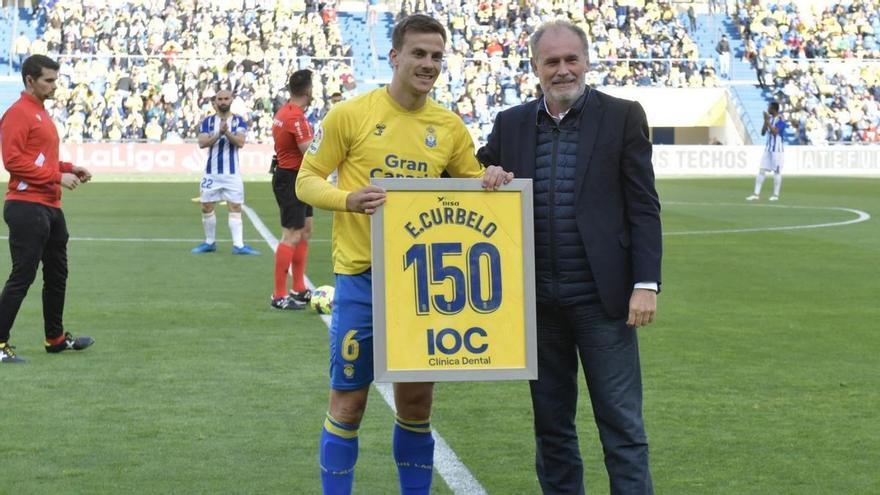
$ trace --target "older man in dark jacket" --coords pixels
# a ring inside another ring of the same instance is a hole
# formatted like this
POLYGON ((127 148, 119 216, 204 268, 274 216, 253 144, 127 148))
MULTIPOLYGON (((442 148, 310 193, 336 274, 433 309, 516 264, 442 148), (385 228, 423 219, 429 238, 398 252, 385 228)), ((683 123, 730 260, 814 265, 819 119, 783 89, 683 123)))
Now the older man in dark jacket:
POLYGON ((648 447, 642 416, 642 388, 636 327, 653 322, 660 281, 661 247, 660 205, 655 188, 646 116, 640 104, 612 97, 584 85, 587 64, 587 36, 577 27, 565 21, 554 21, 540 27, 531 38, 532 66, 540 80, 544 97, 499 113, 487 144, 477 154, 486 165, 499 165, 516 176, 534 180, 534 209, 539 377, 530 384, 535 417, 536 469, 544 493, 584 493, 583 473, 576 428, 578 356, 584 368, 595 418, 605 454, 605 462, 613 494, 653 494, 648 458, 648 447))

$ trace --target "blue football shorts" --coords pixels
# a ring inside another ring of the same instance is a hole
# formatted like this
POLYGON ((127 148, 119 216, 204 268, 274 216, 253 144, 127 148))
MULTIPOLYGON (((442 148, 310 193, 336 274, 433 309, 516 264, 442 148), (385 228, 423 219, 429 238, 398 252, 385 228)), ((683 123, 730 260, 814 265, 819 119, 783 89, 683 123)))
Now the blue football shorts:
POLYGON ((335 279, 336 283, 331 326, 329 332, 329 348, 330 387, 335 390, 355 390, 368 386, 373 380, 373 340, 371 270, 355 275, 336 274, 335 279))

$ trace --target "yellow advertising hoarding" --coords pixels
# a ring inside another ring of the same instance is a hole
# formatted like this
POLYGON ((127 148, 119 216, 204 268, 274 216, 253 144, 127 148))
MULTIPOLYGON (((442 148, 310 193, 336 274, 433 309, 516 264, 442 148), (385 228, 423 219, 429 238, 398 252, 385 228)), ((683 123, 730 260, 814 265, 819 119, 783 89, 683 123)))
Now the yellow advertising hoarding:
POLYGON ((485 192, 476 179, 377 179, 372 182, 387 190, 387 201, 372 219, 375 377, 379 381, 424 381, 526 379, 535 377, 534 316, 534 267, 531 181, 519 180, 497 191, 485 192))

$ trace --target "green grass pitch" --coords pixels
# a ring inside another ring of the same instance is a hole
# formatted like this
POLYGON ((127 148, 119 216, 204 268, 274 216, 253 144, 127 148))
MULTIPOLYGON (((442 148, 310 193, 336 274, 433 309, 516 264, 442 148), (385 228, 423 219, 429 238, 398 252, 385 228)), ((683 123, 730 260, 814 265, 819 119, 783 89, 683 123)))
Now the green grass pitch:
MULTIPOLYGON (((43 352, 39 278, 32 288, 13 328, 12 342, 28 364, 0 367, 0 494, 233 493, 320 493, 316 447, 327 398, 326 328, 316 313, 270 311, 273 262, 270 249, 246 219, 246 239, 264 254, 259 257, 232 257, 224 207, 218 211, 218 253, 195 256, 188 252, 202 236, 195 184, 94 183, 65 194, 65 210, 72 237, 69 247, 70 274, 65 321, 70 332, 92 335, 97 344, 86 352, 49 355, 43 352)), ((780 204, 745 204, 753 181, 744 179, 660 180, 665 237, 664 276, 657 323, 640 331, 647 422, 656 492, 667 494, 797 494, 880 493, 880 427, 880 346, 878 290, 880 250, 880 179, 786 178, 780 204), (849 221, 858 215, 832 206, 864 211, 874 217, 864 222, 825 228, 766 230, 762 229, 849 221)), ((539 494, 534 471, 530 404, 526 382, 439 384, 432 423, 489 494, 539 494)), ((391 412, 374 389, 361 430, 355 493, 396 493, 396 473, 390 455, 391 412)), ((589 493, 607 493, 608 487, 584 384, 578 418, 589 493)), ((318 212, 307 274, 316 285, 331 284, 329 215, 318 212)), ((278 236, 276 207, 268 183, 249 183, 248 202, 278 236)), ((6 240, 0 246, 0 275, 7 277, 10 263, 6 240)), ((451 493, 440 477, 435 475, 434 493, 451 493)))

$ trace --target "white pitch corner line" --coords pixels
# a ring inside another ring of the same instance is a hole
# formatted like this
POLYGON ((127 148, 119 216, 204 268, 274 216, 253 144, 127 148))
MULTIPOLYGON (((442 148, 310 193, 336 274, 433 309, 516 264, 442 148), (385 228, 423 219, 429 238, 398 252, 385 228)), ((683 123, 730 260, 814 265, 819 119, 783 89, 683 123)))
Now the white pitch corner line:
POLYGON ((804 209, 842 211, 855 214, 856 218, 844 221, 771 227, 761 227, 730 229, 707 230, 693 231, 665 232, 663 236, 673 236, 696 235, 778 231, 815 229, 842 226, 860 223, 871 219, 871 215, 866 212, 856 209, 841 207, 809 206, 759 204, 747 203, 722 203, 669 201, 661 204, 672 205, 697 206, 730 206, 793 209, 804 209))
MULTIPOLYGON (((487 495, 486 491, 469 470, 461 461, 436 429, 432 428, 435 441, 435 467, 440 475, 452 492, 458 495, 487 495)), ((243 209, 255 228, 274 252, 277 248, 278 240, 272 233, 253 209, 246 205, 242 205, 243 209)), ((392 411, 396 412, 394 404, 392 386, 387 383, 374 383, 374 385, 392 411)), ((331 321, 330 315, 321 315, 322 320, 329 328, 331 321)), ((306 277, 306 284, 311 290, 315 288, 311 281, 306 277)))

